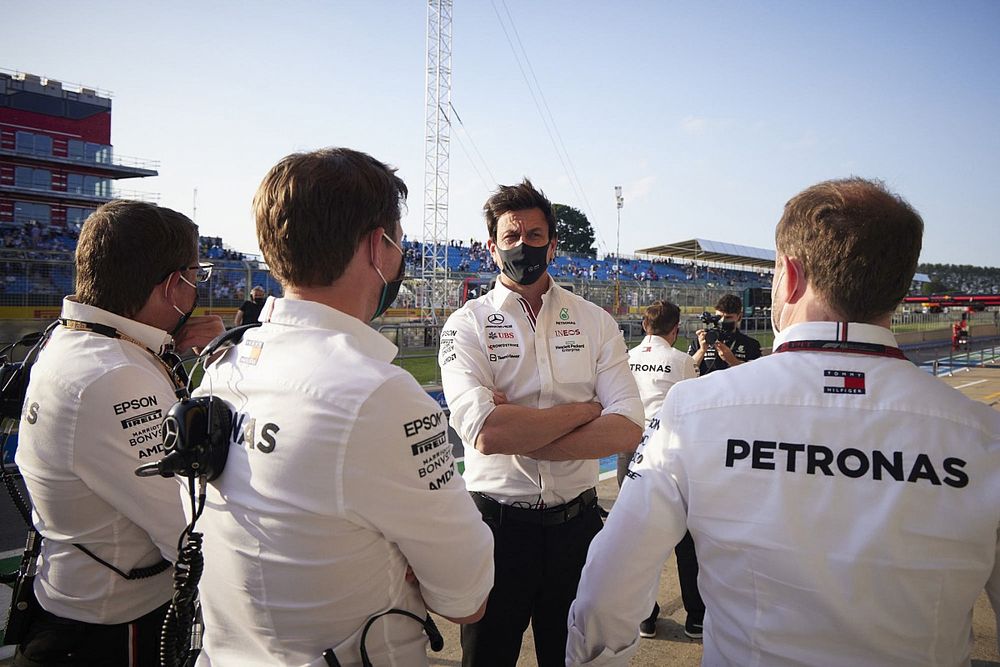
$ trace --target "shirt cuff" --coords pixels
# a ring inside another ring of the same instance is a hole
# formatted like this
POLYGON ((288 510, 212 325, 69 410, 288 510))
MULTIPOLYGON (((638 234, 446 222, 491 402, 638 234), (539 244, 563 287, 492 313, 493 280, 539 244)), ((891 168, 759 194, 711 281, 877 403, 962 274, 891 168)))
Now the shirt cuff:
POLYGON ((638 426, 644 429, 646 425, 644 415, 644 410, 641 403, 636 399, 620 403, 613 404, 607 407, 602 410, 601 416, 617 414, 627 418, 638 426))
POLYGON ((493 401, 493 392, 488 388, 480 386, 468 392, 462 396, 457 406, 449 406, 451 415, 450 422, 465 444, 473 447, 486 419, 496 407, 493 401))
POLYGON ((638 634, 631 644, 618 651, 613 651, 607 647, 603 648, 599 654, 589 659, 583 659, 581 653, 587 645, 584 637, 575 626, 570 625, 568 629, 568 642, 566 656, 566 667, 585 666, 594 667, 627 666, 632 656, 637 650, 639 642, 638 634))

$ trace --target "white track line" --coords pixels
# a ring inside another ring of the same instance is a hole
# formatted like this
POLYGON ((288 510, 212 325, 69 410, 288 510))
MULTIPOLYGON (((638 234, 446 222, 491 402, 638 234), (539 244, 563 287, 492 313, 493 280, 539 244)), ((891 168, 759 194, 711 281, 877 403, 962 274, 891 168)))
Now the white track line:
POLYGON ((960 389, 968 387, 982 383, 986 382, 989 380, 983 379, 979 380, 970 382, 955 386, 954 389, 960 389))

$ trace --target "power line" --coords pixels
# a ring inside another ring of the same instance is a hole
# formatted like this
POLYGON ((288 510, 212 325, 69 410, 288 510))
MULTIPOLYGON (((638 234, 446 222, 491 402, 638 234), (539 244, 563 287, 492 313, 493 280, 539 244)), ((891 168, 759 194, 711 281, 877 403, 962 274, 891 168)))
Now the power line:
POLYGON ((453 103, 449 102, 452 111, 460 126, 471 144, 474 151, 478 157, 483 167, 491 179, 492 184, 487 184, 487 190, 493 190, 498 182, 494 175, 490 169, 488 163, 483 157, 478 147, 454 106, 453 103))
POLYGON ((461 150, 468 160, 479 179, 487 190, 491 190, 493 186, 490 185, 484 177, 466 148, 458 133, 455 133, 451 136, 458 141, 457 142, 461 150))
POLYGON ((582 183, 578 177, 575 167, 559 131, 553 115, 547 102, 543 89, 538 80, 526 51, 521 40, 517 29, 505 0, 501 0, 519 46, 525 57, 525 61, 539 94, 541 100, 546 112, 552 123, 552 127, 572 172, 573 178, 580 187, 580 192, 587 207, 590 211, 590 203, 586 196, 586 190, 583 188, 582 183))
POLYGON ((576 185, 570 176, 568 168, 549 127, 549 122, 544 113, 536 95, 535 90, 525 72, 524 67, 521 62, 521 57, 514 45, 511 39, 506 26, 496 6, 495 2, 491 0, 491 4, 497 17, 509 46, 515 58, 516 63, 527 86, 535 106, 543 123, 543 125, 555 150, 570 183, 574 190, 575 194, 580 195, 576 190, 576 185))
MULTIPOLYGON (((505 0, 501 0, 524 59, 534 81, 535 85, 529 80, 521 61, 521 57, 516 49, 505 24, 496 6, 495 0, 491 0, 491 4, 514 56, 516 62, 551 142, 575 195, 584 203, 591 219, 595 219, 591 205, 560 134, 555 120, 531 64, 505 0), (538 104, 541 97, 542 105, 538 104), (537 97, 535 91, 536 87, 538 92, 537 97)), ((600 243, 607 253, 607 245, 599 229, 592 225, 597 232, 600 243)))

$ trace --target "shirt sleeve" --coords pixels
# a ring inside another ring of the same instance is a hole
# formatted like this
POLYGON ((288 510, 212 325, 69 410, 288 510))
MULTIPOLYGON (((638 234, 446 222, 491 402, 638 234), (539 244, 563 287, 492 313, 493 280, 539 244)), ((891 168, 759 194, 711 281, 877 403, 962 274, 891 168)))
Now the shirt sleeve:
MULTIPOLYGON (((652 607, 662 569, 671 551, 686 533, 686 504, 682 494, 683 480, 678 478, 681 467, 676 456, 676 439, 669 430, 670 419, 661 419, 659 425, 650 427, 646 444, 638 453, 607 521, 591 544, 575 600, 570 608, 566 665, 626 665, 637 649, 639 624, 652 607)), ((669 414, 672 392, 667 397, 661 416, 669 414)))
POLYGON ((452 617, 469 616, 478 610, 493 586, 493 537, 474 505, 455 466, 443 411, 409 376, 400 374, 386 381, 362 406, 349 439, 344 470, 344 500, 347 516, 382 533, 388 541, 396 544, 415 574, 425 603, 440 614, 452 617))
POLYGON ((84 389, 79 398, 81 406, 73 438, 71 469, 91 491, 147 533, 165 559, 175 562, 177 540, 186 523, 177 480, 158 476, 140 478, 133 473, 139 465, 162 458, 159 423, 176 400, 170 382, 156 371, 132 364, 118 367, 103 375, 84 389))
POLYGON ((986 592, 994 611, 996 617, 997 637, 997 648, 1000 652, 1000 530, 998 530, 996 550, 995 554, 994 567, 985 587, 986 592))
POLYGON ((473 447, 486 419, 496 407, 493 398, 494 377, 479 339, 473 314, 465 307, 449 316, 441 334, 438 360, 441 369, 442 385, 450 413, 451 425, 466 444, 473 447))
POLYGON ((689 379, 696 378, 700 376, 698 365, 695 363, 693 358, 689 357, 683 364, 682 379, 689 379))
POLYGON ((634 377, 629 366, 629 358, 624 338, 615 321, 608 314, 603 314, 602 323, 602 342, 597 362, 595 389, 597 399, 603 407, 602 415, 619 414, 627 418, 640 427, 644 427, 644 409, 634 377))
POLYGON ((746 356, 746 361, 756 360, 762 356, 760 343, 754 337, 748 337, 746 356))

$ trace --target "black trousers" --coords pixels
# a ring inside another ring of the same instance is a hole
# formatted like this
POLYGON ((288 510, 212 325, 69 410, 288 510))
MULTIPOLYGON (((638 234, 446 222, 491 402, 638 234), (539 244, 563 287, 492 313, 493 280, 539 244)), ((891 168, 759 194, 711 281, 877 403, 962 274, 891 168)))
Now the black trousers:
POLYGON ((25 641, 17 647, 13 667, 159 667, 160 632, 170 603, 166 603, 155 610, 131 622, 113 625, 92 624, 59 617, 39 608, 28 629, 25 641))
POLYGON ((483 619, 476 623, 460 626, 464 667, 514 667, 517 663, 524 632, 531 622, 538 667, 562 667, 565 663, 568 611, 574 598, 590 543, 603 524, 595 503, 570 520, 558 525, 544 526, 504 519, 501 523, 483 516, 495 539, 495 580, 483 619))
POLYGON ((697 586, 697 579, 699 570, 695 548, 691 534, 688 531, 675 548, 679 580, 683 604, 688 616, 688 620, 694 623, 702 624, 705 613, 705 606, 697 586))

